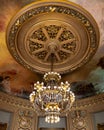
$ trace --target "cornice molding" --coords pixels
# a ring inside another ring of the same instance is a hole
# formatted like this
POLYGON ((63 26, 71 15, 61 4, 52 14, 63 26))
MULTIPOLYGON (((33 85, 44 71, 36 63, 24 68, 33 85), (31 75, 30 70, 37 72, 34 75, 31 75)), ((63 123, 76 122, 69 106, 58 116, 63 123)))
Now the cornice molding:
POLYGON ((96 106, 99 105, 103 105, 104 101, 104 93, 100 94, 90 97, 84 99, 78 100, 75 102, 72 108, 72 110, 81 109, 85 109, 89 107, 92 107, 96 105, 96 106))
MULTIPOLYGON (((18 98, 20 97, 16 97, 2 92, 0 92, 0 102, 4 103, 5 104, 11 105, 17 107, 21 107, 22 110, 24 108, 33 110, 33 106, 32 105, 29 101, 29 100, 18 98)), ((73 106, 71 110, 81 109, 85 109, 92 106, 97 105, 103 105, 104 101, 104 93, 94 96, 79 100, 76 101, 73 106)))
POLYGON ((31 104, 28 100, 19 98, 19 97, 14 96, 1 92, 0 93, 0 102, 4 103, 5 105, 5 103, 9 105, 11 105, 17 107, 21 107, 23 109, 24 108, 28 109, 32 109, 33 111, 33 108, 31 104))

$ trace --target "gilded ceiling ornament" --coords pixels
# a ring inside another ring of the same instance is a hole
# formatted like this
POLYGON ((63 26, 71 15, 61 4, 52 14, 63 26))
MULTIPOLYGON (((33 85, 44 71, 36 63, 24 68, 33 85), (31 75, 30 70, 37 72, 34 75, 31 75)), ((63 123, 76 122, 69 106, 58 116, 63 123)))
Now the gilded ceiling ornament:
POLYGON ((8 25, 6 38, 7 36, 7 45, 10 52, 13 57, 21 64, 25 67, 35 72, 43 73, 45 72, 49 72, 50 70, 50 54, 54 52, 54 61, 55 59, 54 67, 54 71, 58 72, 59 73, 63 73, 70 72, 77 69, 89 61, 93 56, 95 54, 99 44, 99 32, 98 27, 94 19, 86 10, 79 6, 71 2, 66 1, 52 0, 54 1, 44 0, 42 1, 38 1, 31 4, 25 7, 18 12, 11 20, 9 25, 8 25))

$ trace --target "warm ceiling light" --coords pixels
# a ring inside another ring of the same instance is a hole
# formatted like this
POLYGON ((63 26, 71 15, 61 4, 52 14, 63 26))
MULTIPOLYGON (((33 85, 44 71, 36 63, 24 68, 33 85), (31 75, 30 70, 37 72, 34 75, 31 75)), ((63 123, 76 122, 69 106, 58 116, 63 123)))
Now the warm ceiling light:
POLYGON ((35 109, 36 111, 37 109, 39 110, 45 114, 45 121, 49 123, 56 123, 60 121, 60 115, 65 112, 66 113, 70 108, 75 100, 74 92, 70 91, 70 84, 66 81, 65 83, 61 82, 60 83, 61 77, 62 76, 58 73, 51 70, 51 72, 45 73, 44 78, 44 83, 42 82, 41 84, 38 80, 34 85, 34 89, 32 93, 30 95, 30 101, 32 102, 35 109))

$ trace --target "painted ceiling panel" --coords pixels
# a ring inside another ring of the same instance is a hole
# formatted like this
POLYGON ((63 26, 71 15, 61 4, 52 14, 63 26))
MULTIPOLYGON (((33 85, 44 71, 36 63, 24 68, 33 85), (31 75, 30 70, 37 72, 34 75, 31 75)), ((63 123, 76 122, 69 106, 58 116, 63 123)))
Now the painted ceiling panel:
MULTIPOLYGON (((24 93, 28 94, 32 91, 33 83, 37 81, 37 80, 41 80, 42 75, 40 75, 36 73, 34 73, 29 70, 28 70, 19 64, 13 59, 8 50, 6 44, 6 32, 10 19, 23 7, 28 4, 32 2, 34 2, 34 0, 0 0, 0 82, 0 89, 9 93, 12 94, 19 96, 23 95, 24 93)), ((95 19, 99 27, 100 31, 100 45, 97 52, 91 61, 86 65, 78 70, 73 72, 69 74, 69 73, 62 76, 62 80, 67 80, 71 82, 73 82, 74 89, 78 91, 75 93, 80 95, 84 92, 86 92, 86 89, 88 86, 86 88, 84 87, 86 82, 89 83, 89 75, 90 76, 94 70, 94 73, 96 73, 97 64, 98 63, 100 58, 104 56, 104 0, 70 0, 80 5, 92 14, 92 15, 95 19), (82 88, 76 86, 82 86, 82 88), (84 83, 84 85, 82 85, 82 84, 84 83), (77 89, 74 88, 76 87, 77 89), (80 93, 79 91, 80 89, 80 93)), ((102 71, 102 74, 100 75, 104 76, 104 74, 102 71)), ((103 86, 101 84, 99 89, 103 86)), ((96 74, 95 75, 95 80, 96 78, 96 74)), ((104 85, 104 81, 102 81, 103 83, 104 85)), ((93 83, 93 79, 92 81, 91 82, 93 83)), ((100 83, 100 81, 97 82, 100 83)), ((101 70, 104 71, 103 69, 101 70)))

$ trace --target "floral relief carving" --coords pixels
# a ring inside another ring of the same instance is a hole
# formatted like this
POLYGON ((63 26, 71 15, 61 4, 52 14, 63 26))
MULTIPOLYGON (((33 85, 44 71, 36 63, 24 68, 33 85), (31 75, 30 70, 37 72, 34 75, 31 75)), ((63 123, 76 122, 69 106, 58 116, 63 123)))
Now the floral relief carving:
POLYGON ((87 112, 84 110, 74 110, 76 111, 72 111, 71 115, 72 121, 73 130, 86 130, 86 124, 87 126, 86 122, 86 118, 87 112))
POLYGON ((18 117, 19 116, 18 118, 19 130, 31 130, 32 128, 31 129, 32 125, 33 113, 31 111, 27 110, 20 110, 19 113, 18 117))
POLYGON ((25 8, 14 17, 13 21, 11 20, 10 28, 8 29, 7 42, 9 50, 15 59, 21 64, 25 67, 35 72, 43 73, 47 71, 48 71, 48 67, 50 62, 50 53, 54 53, 55 65, 55 71, 62 73, 71 72, 76 69, 79 68, 90 60, 95 53, 98 47, 99 39, 99 31, 96 23, 92 17, 83 9, 80 9, 78 6, 74 5, 76 7, 74 7, 70 5, 72 3, 63 2, 59 2, 59 4, 56 2, 47 2, 47 4, 44 3, 44 4, 40 6, 40 4, 36 6, 35 4, 29 8, 30 9, 25 8), (54 46, 54 51, 53 51, 51 46, 54 46), (67 7, 66 4, 70 4, 67 7), (80 61, 78 60, 76 59, 80 59, 80 61), (19 53, 17 52, 20 51, 19 53), (71 61, 73 62, 68 62, 71 61))

